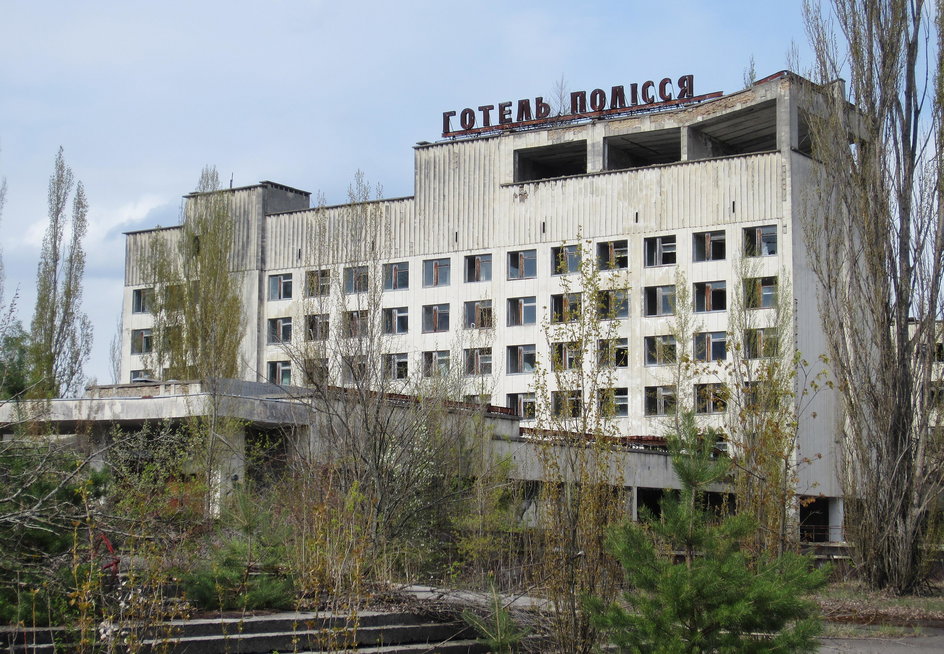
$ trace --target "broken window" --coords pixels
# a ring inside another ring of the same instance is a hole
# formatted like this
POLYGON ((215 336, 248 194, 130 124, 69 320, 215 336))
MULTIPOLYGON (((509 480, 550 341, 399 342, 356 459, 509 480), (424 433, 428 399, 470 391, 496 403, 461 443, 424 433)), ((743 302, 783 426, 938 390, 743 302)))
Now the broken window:
POLYGON ((146 354, 151 353, 153 344, 152 339, 152 329, 138 329, 131 331, 131 354, 146 354))
POLYGON ((437 351, 427 351, 423 352, 423 375, 426 377, 438 377, 448 374, 450 367, 450 353, 447 349, 437 351))
POLYGON ((491 300, 481 300, 465 302, 464 321, 464 327, 471 329, 488 329, 493 327, 493 316, 491 300))
POLYGON ((744 280, 745 306, 748 309, 753 309, 770 308, 774 307, 776 302, 777 282, 777 277, 761 277, 759 278, 748 278, 744 280))
POLYGON ((706 362, 721 361, 726 360, 726 332, 701 332, 694 335, 694 357, 696 361, 706 362))
POLYGON ((552 247, 551 254, 552 274, 556 275, 574 273, 579 270, 581 259, 581 253, 578 245, 567 245, 563 246, 552 247))
POLYGON ((140 289, 134 289, 132 293, 132 313, 150 313, 153 299, 153 288, 144 288, 140 289))
POLYGON ((449 331, 449 304, 427 305, 423 306, 423 333, 444 332, 449 331))
POLYGON ((629 317, 629 292, 625 289, 599 291, 599 309, 598 314, 601 319, 616 319, 629 317))
POLYGON ((514 393, 506 395, 507 401, 506 406, 514 411, 519 416, 524 419, 533 419, 536 414, 536 407, 535 398, 533 393, 514 393))
POLYGON ((755 257, 777 255, 777 225, 769 225, 767 226, 744 228, 744 254, 748 257, 755 257))
POLYGON ((355 310, 344 312, 344 336, 350 338, 358 338, 367 336, 369 329, 369 315, 367 310, 355 310))
POLYGON ((606 417, 624 417, 628 416, 628 388, 622 387, 617 388, 606 388, 598 390, 598 408, 601 416, 606 417))
POLYGON ((269 361, 267 364, 267 378, 269 383, 284 386, 291 384, 291 361, 269 361))
POLYGON ((424 273, 423 286, 428 287, 448 286, 450 283, 450 258, 425 260, 423 264, 424 273))
POLYGON ((576 418, 580 417, 582 410, 582 399, 580 390, 574 390, 570 391, 552 391, 552 412, 556 417, 567 418, 576 418))
POLYGON ((509 374, 530 373, 534 372, 536 361, 536 346, 532 344, 516 345, 507 347, 507 370, 509 374))
POLYGON ((369 373, 369 369, 366 355, 341 355, 342 380, 346 383, 352 383, 363 382, 367 380, 369 373))
POLYGON ((324 385, 328 383, 329 374, 328 359, 317 357, 315 358, 306 358, 303 362, 302 367, 302 371, 304 378, 304 383, 314 385, 320 384, 324 385))
POLYGON ((384 373, 386 378, 396 380, 403 380, 407 379, 409 375, 408 364, 408 353, 385 354, 385 360, 384 373))
POLYGON ((269 276, 268 300, 283 300, 292 298, 292 273, 284 273, 269 276))
POLYGON ((384 290, 404 290, 409 288, 409 267, 407 262, 397 262, 395 263, 384 264, 383 269, 384 290))
POLYGON ((695 407, 696 413, 703 414, 708 414, 721 413, 725 412, 728 395, 728 391, 724 384, 716 383, 711 383, 707 384, 697 384, 694 386, 695 398, 695 407))
POLYGON ((492 276, 491 266, 492 266, 492 254, 478 254, 476 255, 469 255, 465 257, 465 282, 472 282, 490 281, 492 276))
POLYGON ((582 351, 578 342, 556 342, 551 345, 552 366, 555 371, 580 369, 582 358, 582 351))
POLYGON ((291 317, 281 317, 268 319, 267 340, 268 344, 290 343, 292 334, 292 321, 291 317))
POLYGON ((551 301, 551 322, 556 323, 576 321, 580 315, 581 303, 581 293, 552 294, 551 301))
POLYGON ((675 302, 676 294, 674 285, 667 286, 657 286, 647 287, 644 289, 645 313, 646 317, 657 316, 663 316, 674 315, 675 311, 675 302))
POLYGON ((329 335, 329 314, 310 314, 306 316, 306 340, 311 341, 322 341, 327 339, 329 335))
POLYGON ((464 350, 465 358, 465 375, 490 375, 492 372, 492 352, 491 348, 473 348, 464 350))
POLYGON ((612 338, 610 339, 600 339, 597 344, 598 364, 602 367, 608 368, 617 367, 628 367, 628 338, 612 338))
POLYGON ((644 241, 645 267, 651 267, 667 265, 672 265, 676 263, 676 239, 675 235, 667 235, 663 236, 646 238, 644 241))
POLYGON ((346 267, 343 272, 344 290, 345 294, 351 294, 367 292, 369 287, 369 274, 367 266, 346 267))
POLYGON ((675 386, 671 385, 665 385, 663 386, 649 386, 645 387, 645 415, 650 416, 661 416, 673 414, 676 408, 676 393, 675 386))
POLYGON ((508 274, 507 276, 509 280, 520 279, 528 279, 536 277, 536 249, 508 252, 508 274))
POLYGON ((724 260, 726 257, 726 246, 725 231, 721 230, 717 231, 702 232, 693 234, 693 262, 716 261, 724 260))
POLYGON ((777 328, 763 328, 761 329, 749 329, 745 330, 744 339, 744 351, 746 359, 770 358, 778 356, 779 348, 777 332, 777 328))
POLYGON ((628 268, 628 240, 621 240, 602 242, 597 244, 597 259, 599 270, 622 270, 628 268))
POLYGON ((510 298, 507 302, 507 322, 508 326, 516 326, 527 325, 536 323, 536 299, 534 296, 526 297, 510 298))
POLYGON ((572 142, 515 150, 515 167, 514 176, 515 182, 524 182, 572 175, 583 174, 587 172, 587 140, 581 140, 572 142))
POLYGON ((306 271, 305 287, 306 297, 320 297, 330 295, 330 270, 326 269, 320 269, 318 270, 310 270, 306 271))
POLYGON ((383 310, 384 330, 384 334, 404 334, 408 333, 408 307, 397 307, 395 308, 387 308, 383 310))
POLYGON ((726 281, 714 281, 712 282, 703 282, 694 284, 694 298, 695 312, 706 312, 726 310, 726 281))
POLYGON ((671 335, 646 336, 644 340, 645 354, 645 361, 646 365, 666 365, 675 363, 677 355, 677 343, 675 337, 671 335))

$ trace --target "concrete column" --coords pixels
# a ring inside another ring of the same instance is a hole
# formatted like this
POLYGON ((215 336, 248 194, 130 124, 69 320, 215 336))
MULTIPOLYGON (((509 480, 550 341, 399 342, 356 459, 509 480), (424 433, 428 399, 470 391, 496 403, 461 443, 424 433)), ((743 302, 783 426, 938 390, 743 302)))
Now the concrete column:
POLYGON ((845 542, 844 527, 844 500, 840 497, 835 498, 829 498, 828 502, 829 524, 829 542, 845 542))

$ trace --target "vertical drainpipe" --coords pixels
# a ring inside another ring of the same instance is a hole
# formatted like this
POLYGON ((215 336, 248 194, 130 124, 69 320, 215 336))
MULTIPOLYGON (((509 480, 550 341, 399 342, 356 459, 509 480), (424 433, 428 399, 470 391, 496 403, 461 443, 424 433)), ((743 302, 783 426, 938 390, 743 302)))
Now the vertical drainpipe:
POLYGON ((267 209, 267 189, 264 185, 260 185, 259 218, 258 230, 259 238, 257 255, 258 279, 257 312, 256 345, 257 360, 256 365, 256 381, 266 381, 265 356, 265 349, 266 263, 267 222, 265 218, 267 209))

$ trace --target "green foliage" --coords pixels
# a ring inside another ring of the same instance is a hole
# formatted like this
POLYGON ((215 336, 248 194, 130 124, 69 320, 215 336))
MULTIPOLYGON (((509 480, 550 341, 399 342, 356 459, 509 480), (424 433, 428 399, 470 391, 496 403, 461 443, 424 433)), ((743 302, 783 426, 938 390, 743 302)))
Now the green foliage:
POLYGON ((464 610, 461 617, 481 635, 479 642, 487 646, 490 652, 497 654, 510 654, 519 650, 520 645, 527 632, 515 623, 509 611, 504 605, 501 596, 492 584, 490 612, 484 618, 469 610, 464 610))
POLYGON ((681 430, 669 440, 674 468, 684 486, 678 498, 663 501, 661 519, 648 518, 643 525, 625 524, 611 531, 607 545, 622 565, 626 576, 625 607, 591 600, 596 624, 609 633, 613 643, 630 652, 662 653, 729 652, 815 652, 820 627, 814 603, 804 597, 825 583, 826 571, 810 569, 809 559, 792 554, 751 560, 741 548, 741 542, 752 534, 753 520, 747 515, 719 517, 706 508, 704 487, 723 478, 728 468, 727 462, 711 457, 718 435, 710 430, 700 435, 691 414, 681 416, 681 430))
POLYGON ((28 335, 22 328, 20 322, 13 322, 0 337, 0 401, 14 398, 21 395, 27 389, 27 356, 29 345, 28 335))

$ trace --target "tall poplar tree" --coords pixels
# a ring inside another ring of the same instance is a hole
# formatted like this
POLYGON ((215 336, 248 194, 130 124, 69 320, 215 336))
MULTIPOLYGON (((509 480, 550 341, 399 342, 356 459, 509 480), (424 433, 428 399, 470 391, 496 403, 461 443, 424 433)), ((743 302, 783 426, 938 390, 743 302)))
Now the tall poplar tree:
POLYGON ((85 266, 85 254, 82 243, 86 233, 88 206, 82 182, 76 184, 72 170, 65 162, 62 148, 60 147, 48 188, 48 211, 49 221, 43 241, 36 282, 37 297, 31 327, 29 360, 30 395, 41 398, 76 395, 84 381, 83 364, 89 357, 92 341, 92 327, 88 317, 81 311, 82 285, 85 266), (70 221, 67 209, 72 204, 70 221))

